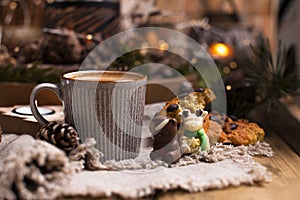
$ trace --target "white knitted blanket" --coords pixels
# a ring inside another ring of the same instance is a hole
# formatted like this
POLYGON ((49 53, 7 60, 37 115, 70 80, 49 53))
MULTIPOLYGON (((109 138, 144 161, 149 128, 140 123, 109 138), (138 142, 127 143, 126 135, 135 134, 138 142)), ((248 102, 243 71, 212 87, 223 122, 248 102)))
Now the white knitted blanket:
MULTIPOLYGON (((258 183, 267 182, 271 180, 271 176, 266 167, 259 164, 252 159, 252 155, 259 155, 272 156, 272 150, 267 143, 257 143, 256 145, 245 147, 236 147, 217 144, 208 152, 184 158, 174 165, 167 167, 164 163, 151 161, 148 156, 149 151, 147 149, 143 151, 141 156, 134 160, 127 160, 119 162, 111 161, 103 163, 99 163, 91 154, 92 150, 93 140, 89 140, 80 146, 81 150, 68 157, 62 151, 51 145, 45 142, 36 140, 30 136, 26 135, 21 136, 4 134, 0 146, 0 199, 48 199, 70 197, 84 197, 88 196, 97 197, 106 197, 139 198, 153 194, 158 190, 164 191, 181 188, 189 192, 203 191, 209 189, 220 189, 232 186, 238 186, 244 184, 250 185, 258 183), (96 169, 97 171, 81 170, 83 160, 75 162, 84 155, 86 164, 91 169, 96 169)), ((96 158, 100 155, 95 152, 96 158)))

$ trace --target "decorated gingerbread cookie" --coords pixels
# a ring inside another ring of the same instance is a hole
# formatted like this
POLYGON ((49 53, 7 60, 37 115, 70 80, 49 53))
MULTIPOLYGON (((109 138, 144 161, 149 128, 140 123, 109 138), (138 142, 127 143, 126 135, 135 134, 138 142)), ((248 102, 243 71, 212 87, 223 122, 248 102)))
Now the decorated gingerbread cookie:
POLYGON ((178 114, 184 109, 188 109, 189 110, 193 113, 194 112, 198 109, 203 109, 216 98, 215 95, 212 90, 211 90, 207 88, 200 88, 189 94, 184 94, 179 97, 176 97, 166 103, 166 104, 160 113, 161 115, 176 119, 180 124, 181 120, 178 114))
POLYGON ((200 151, 208 150, 210 148, 210 144, 209 139, 203 128, 203 121, 208 112, 200 109, 195 110, 195 112, 190 112, 192 111, 188 109, 184 109, 180 114, 181 118, 181 122, 180 127, 178 131, 180 136, 180 141, 181 151, 183 154, 187 154, 194 153, 200 151))

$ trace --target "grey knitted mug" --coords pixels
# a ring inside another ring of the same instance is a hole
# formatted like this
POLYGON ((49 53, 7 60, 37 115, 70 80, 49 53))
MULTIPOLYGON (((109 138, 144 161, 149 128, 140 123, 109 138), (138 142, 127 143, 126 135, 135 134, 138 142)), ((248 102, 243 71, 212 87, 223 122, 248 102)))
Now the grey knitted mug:
POLYGON ((104 155, 101 161, 108 160, 119 160, 135 158, 140 151, 142 127, 146 88, 146 76, 138 73, 119 71, 111 71, 85 70, 66 73, 61 76, 61 82, 57 85, 49 83, 43 83, 36 86, 33 90, 30 97, 30 106, 33 114, 39 123, 45 125, 49 123, 39 112, 35 103, 37 94, 44 89, 49 89, 55 92, 61 100, 64 108, 65 122, 75 127, 81 139, 94 137, 97 142, 96 146, 104 155))

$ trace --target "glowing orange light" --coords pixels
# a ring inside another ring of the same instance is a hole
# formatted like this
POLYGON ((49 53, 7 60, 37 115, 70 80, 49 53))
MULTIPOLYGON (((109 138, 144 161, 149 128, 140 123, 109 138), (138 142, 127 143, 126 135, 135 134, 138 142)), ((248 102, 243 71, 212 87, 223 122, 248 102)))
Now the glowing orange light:
POLYGON ((215 43, 211 45, 209 49, 210 52, 213 57, 220 57, 224 58, 229 56, 231 53, 231 51, 230 46, 227 45, 223 43, 215 43))

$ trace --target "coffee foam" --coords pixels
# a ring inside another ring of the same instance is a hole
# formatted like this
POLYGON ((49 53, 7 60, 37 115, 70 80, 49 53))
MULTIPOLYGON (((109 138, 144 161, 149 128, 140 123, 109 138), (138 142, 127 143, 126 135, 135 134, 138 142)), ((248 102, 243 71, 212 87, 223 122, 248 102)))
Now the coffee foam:
POLYGON ((94 71, 90 70, 92 71, 80 71, 68 73, 63 75, 64 78, 73 80, 74 81, 82 81, 101 82, 131 82, 141 80, 145 78, 145 76, 140 74, 130 72, 114 71, 94 71))

